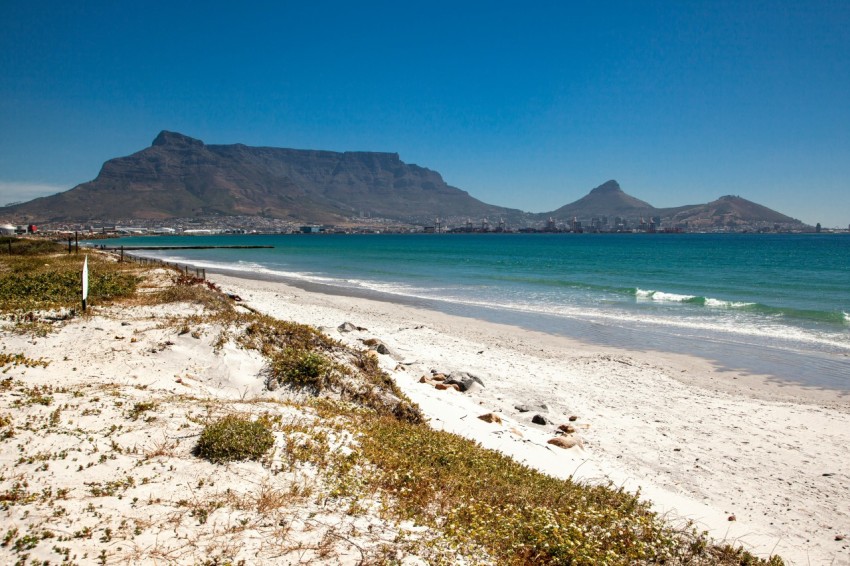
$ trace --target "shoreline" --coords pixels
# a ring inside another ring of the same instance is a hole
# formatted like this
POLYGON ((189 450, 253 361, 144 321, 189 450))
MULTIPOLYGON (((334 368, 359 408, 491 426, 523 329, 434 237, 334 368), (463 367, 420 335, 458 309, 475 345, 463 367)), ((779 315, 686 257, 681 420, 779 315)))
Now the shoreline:
POLYGON ((640 358, 652 364, 661 359, 666 366, 681 366, 680 371, 672 376, 680 381, 712 390, 732 394, 742 394, 766 400, 813 403, 831 407, 850 409, 850 389, 844 389, 816 386, 788 380, 778 376, 724 367, 720 362, 703 356, 648 348, 640 350, 623 346, 604 344, 553 332, 528 328, 507 322, 499 322, 464 314, 450 313, 432 306, 425 300, 363 289, 348 288, 285 276, 255 272, 223 269, 219 267, 205 267, 205 271, 211 278, 222 277, 229 279, 260 282, 299 289, 307 293, 336 297, 348 298, 415 309, 440 315, 459 324, 476 324, 480 327, 497 328, 504 332, 519 332, 526 333, 545 343, 562 344, 574 349, 594 351, 605 350, 640 358))
POLYGON ((466 436, 558 477, 574 477, 582 481, 610 481, 653 501, 656 510, 680 521, 691 520, 718 540, 732 540, 765 557, 775 551, 793 564, 850 563, 846 543, 836 540, 850 525, 850 471, 846 463, 846 446, 850 445, 850 399, 833 391, 779 384, 765 376, 733 375, 696 356, 634 351, 586 344, 564 337, 427 310, 417 306, 306 289, 276 280, 210 273, 208 277, 255 309, 270 315, 316 326, 339 340, 362 347, 360 339, 380 338, 392 353, 381 357, 382 363, 409 397, 420 405, 435 426, 466 436), (418 380, 430 371, 466 371, 480 377, 484 384, 468 393, 435 390, 418 380), (574 414, 583 446, 557 453, 545 444, 553 429, 574 414), (490 411, 501 415, 506 425, 497 430, 475 418, 490 411), (342 334, 336 328, 346 321, 369 330, 342 334), (531 417, 539 412, 553 423, 545 426, 531 424, 531 417), (518 405, 528 405, 532 411, 518 412, 518 405))
MULTIPOLYGON (((702 327, 699 317, 635 320, 627 317, 622 325, 616 313, 593 309, 565 315, 483 302, 448 299, 426 293, 405 293, 378 287, 351 285, 345 280, 316 280, 307 274, 281 272, 255 265, 255 270, 234 269, 216 261, 151 255, 168 262, 176 262, 237 278, 277 281, 306 290, 328 295, 349 296, 416 307, 477 321, 481 320, 567 338, 599 349, 651 353, 654 358, 662 357, 693 356, 703 359, 719 373, 725 373, 731 381, 745 381, 755 383, 771 382, 776 398, 796 399, 802 391, 806 398, 814 396, 820 402, 827 402, 835 395, 850 398, 850 382, 846 377, 850 367, 850 354, 845 345, 836 346, 831 342, 809 344, 805 341, 782 345, 782 340, 745 329, 739 333, 702 327)), ((735 384, 730 384, 729 391, 736 391, 735 384)))

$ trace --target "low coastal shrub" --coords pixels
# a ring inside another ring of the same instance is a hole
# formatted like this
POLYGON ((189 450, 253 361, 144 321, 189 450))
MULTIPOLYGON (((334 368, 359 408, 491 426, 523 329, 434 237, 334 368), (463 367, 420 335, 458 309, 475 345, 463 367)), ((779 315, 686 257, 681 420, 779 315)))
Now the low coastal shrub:
POLYGON ((244 460, 259 460, 274 444, 274 436, 268 422, 263 419, 253 421, 245 417, 237 415, 228 415, 210 424, 203 429, 196 447, 196 455, 215 463, 244 460))
POLYGON ((636 495, 611 485, 589 485, 551 477, 457 435, 366 411, 349 411, 344 406, 325 403, 316 405, 322 418, 331 421, 342 414, 358 444, 355 454, 338 460, 330 475, 333 479, 332 492, 355 499, 379 492, 385 514, 426 526, 450 540, 455 552, 470 561, 512 565, 538 564, 557 565, 630 565, 635 564, 750 565, 783 566, 783 561, 776 556, 765 561, 737 547, 715 544, 693 529, 672 527, 636 495))
POLYGON ((10 255, 19 256, 26 256, 61 253, 67 250, 67 246, 58 243, 51 240, 31 238, 7 237, 0 237, 0 253, 6 254, 11 251, 10 255))
MULTIPOLYGON (((83 264, 83 255, 62 253, 62 247, 43 240, 34 240, 26 253, 0 256, 0 310, 5 311, 21 310, 26 311, 77 307, 81 300, 81 272, 83 264), (53 249, 55 253, 44 251, 53 249)), ((95 304, 133 296, 139 282, 135 269, 128 264, 118 263, 94 252, 88 256, 89 272, 89 302, 95 304)))
POLYGON ((335 381, 332 377, 332 364, 326 357, 317 352, 295 348, 286 348, 271 358, 270 367, 273 378, 277 379, 279 383, 310 389, 317 393, 322 391, 328 386, 333 385, 335 381))
POLYGON ((354 350, 329 337, 313 327, 295 322, 279 320, 262 314, 252 312, 241 316, 238 323, 244 326, 244 332, 237 336, 237 340, 242 346, 259 351, 268 359, 268 384, 273 387, 284 385, 304 389, 316 395, 332 394, 339 398, 407 422, 420 423, 425 420, 418 406, 410 401, 399 389, 392 378, 379 367, 378 361, 373 353, 354 350))
POLYGON ((146 302, 157 304, 180 302, 188 302, 203 305, 210 315, 214 315, 224 322, 235 318, 234 308, 230 300, 213 285, 205 280, 180 274, 174 276, 174 284, 149 297, 146 302))
POLYGON ((311 326, 290 321, 279 320, 263 314, 253 313, 242 321, 245 329, 240 341, 243 345, 259 351, 266 356, 277 354, 287 349, 330 352, 336 349, 343 349, 342 345, 311 326))

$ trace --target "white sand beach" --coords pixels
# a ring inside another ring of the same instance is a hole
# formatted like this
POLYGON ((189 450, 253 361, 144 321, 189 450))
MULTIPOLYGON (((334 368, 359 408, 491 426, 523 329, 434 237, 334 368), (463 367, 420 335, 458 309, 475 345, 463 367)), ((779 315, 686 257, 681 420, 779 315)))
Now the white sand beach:
MULTIPOLYGON (((458 433, 552 475, 590 482, 609 482, 640 494, 676 525, 692 520, 716 539, 740 544, 760 556, 779 554, 790 564, 850 564, 850 401, 834 393, 778 385, 763 378, 721 372, 701 359, 587 346, 563 338, 385 302, 311 292, 280 283, 212 275, 225 291, 240 296, 244 305, 278 318, 314 325, 343 342, 358 346, 371 337, 382 341, 390 352, 379 356, 382 366, 423 410, 434 427, 458 433), (420 379, 433 372, 469 372, 484 383, 467 391, 439 390, 420 379), (559 425, 573 425, 582 444, 567 450, 547 444, 559 425), (493 411, 503 423, 486 423, 476 417, 493 411), (341 333, 338 327, 346 321, 361 329, 341 333), (532 424, 535 414, 546 418, 548 425, 532 424)), ((31 559, 57 561, 57 547, 76 563, 195 563, 217 557, 247 558, 247 563, 357 563, 368 550, 393 540, 400 528, 369 514, 352 516, 304 497, 292 485, 309 485, 309 478, 289 478, 289 484, 258 463, 244 462, 221 467, 190 456, 203 416, 216 413, 220 401, 293 419, 310 419, 283 405, 254 401, 264 395, 260 355, 228 345, 215 351, 216 328, 200 325, 182 333, 161 324, 166 317, 191 314, 192 306, 96 308, 91 316, 72 319, 44 338, 3 331, 2 350, 50 360, 48 367, 8 366, 2 378, 26 383, 27 394, 10 389, 0 410, 19 425, 0 453, 3 491, 35 506, 6 501, 0 532, 24 547, 0 546, 0 560, 15 561, 28 552, 31 559), (23 533, 41 536, 49 524, 53 544, 27 548, 23 533), (50 395, 50 406, 40 404, 37 395, 50 395), (350 533, 330 540, 332 531, 350 533)))
POLYGON ((362 339, 379 338, 392 350, 381 361, 407 395, 422 407, 433 425, 470 438, 553 475, 589 481, 607 481, 637 490, 673 521, 693 520, 716 539, 738 542, 759 555, 779 554, 794 564, 850 564, 850 398, 831 392, 773 383, 763 377, 721 372, 704 360, 687 356, 615 350, 585 345, 560 337, 379 301, 310 292, 284 284, 214 275, 213 279, 253 307, 271 315, 323 327, 329 334, 357 346, 362 339), (466 393, 439 390, 418 381, 432 370, 469 372, 485 383, 466 393), (572 415, 584 446, 564 450, 547 445, 557 426, 567 423, 572 415), (491 411, 501 415, 504 426, 484 423, 475 417, 491 411), (345 321, 367 330, 341 333, 336 328, 345 321), (530 421, 536 413, 553 423, 539 426, 530 421), (531 410, 522 413, 514 407, 522 404, 531 410))

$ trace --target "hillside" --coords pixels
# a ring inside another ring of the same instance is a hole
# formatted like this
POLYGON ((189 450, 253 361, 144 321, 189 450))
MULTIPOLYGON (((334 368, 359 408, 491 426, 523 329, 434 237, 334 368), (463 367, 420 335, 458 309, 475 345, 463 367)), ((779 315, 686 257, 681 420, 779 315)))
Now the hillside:
POLYGON ((468 216, 476 218, 499 215, 516 218, 521 212, 486 204, 447 184, 437 172, 401 161, 397 153, 339 152, 230 145, 210 145, 178 133, 162 131, 150 147, 131 155, 106 161, 97 178, 63 193, 0 209, 0 215, 18 221, 81 222, 122 218, 151 219, 221 215, 263 216, 304 222, 333 223, 364 216, 374 216, 410 222, 432 223, 435 217, 468 216))
POLYGON ((591 190, 585 197, 553 211, 536 215, 538 221, 551 218, 558 222, 567 223, 575 219, 589 227, 594 218, 600 220, 601 225, 613 230, 616 218, 620 218, 626 226, 635 226, 654 218, 659 220, 662 227, 682 227, 690 230, 717 229, 771 229, 778 225, 782 229, 804 230, 807 226, 798 220, 738 196, 725 196, 706 204, 689 205, 671 208, 659 208, 625 193, 616 181, 611 180, 591 190))
POLYGON ((670 222, 678 224, 686 224, 691 228, 705 228, 721 226, 734 227, 740 224, 755 224, 789 226, 803 226, 803 222, 738 196, 727 195, 707 204, 660 210, 660 214, 670 222))
POLYGON ((610 180, 591 190, 589 194, 574 202, 566 205, 550 213, 544 213, 556 219, 570 220, 575 217, 589 219, 593 217, 610 216, 632 217, 653 216, 658 211, 652 205, 627 194, 623 191, 617 181, 610 180))

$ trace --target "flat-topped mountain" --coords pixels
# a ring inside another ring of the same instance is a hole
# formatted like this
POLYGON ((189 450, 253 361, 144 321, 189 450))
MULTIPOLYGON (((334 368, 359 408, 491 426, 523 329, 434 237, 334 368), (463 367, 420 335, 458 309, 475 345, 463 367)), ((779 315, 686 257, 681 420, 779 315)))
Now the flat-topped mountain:
POLYGON ((550 218, 563 224, 578 220, 589 227, 594 219, 607 221, 610 228, 618 217, 624 227, 661 218, 663 226, 678 225, 690 228, 755 228, 779 226, 785 229, 804 229, 802 222, 741 198, 727 196, 707 204, 661 209, 625 193, 614 179, 606 182, 576 201, 550 212, 534 214, 488 204, 445 182, 439 173, 417 165, 404 163, 396 153, 362 152, 340 152, 231 145, 211 145, 179 133, 163 131, 155 138, 151 146, 136 153, 107 161, 96 178, 65 192, 0 209, 0 220, 17 223, 83 223, 134 219, 151 221, 198 217, 245 216, 287 220, 300 223, 359 223, 365 218, 380 218, 428 226, 440 217, 444 226, 504 220, 511 227, 540 226, 550 218))
POLYGON ((235 145, 206 145, 202 141, 178 133, 162 131, 151 146, 132 155, 107 161, 94 181, 81 184, 66 192, 1 209, 0 214, 5 217, 26 217, 43 222, 81 222, 127 218, 150 220, 215 215, 249 215, 288 219, 296 221, 337 223, 363 216, 378 217, 421 223, 432 223, 436 217, 467 216, 478 218, 487 216, 515 218, 522 212, 486 204, 447 184, 437 172, 401 161, 397 153, 319 151, 235 145))

